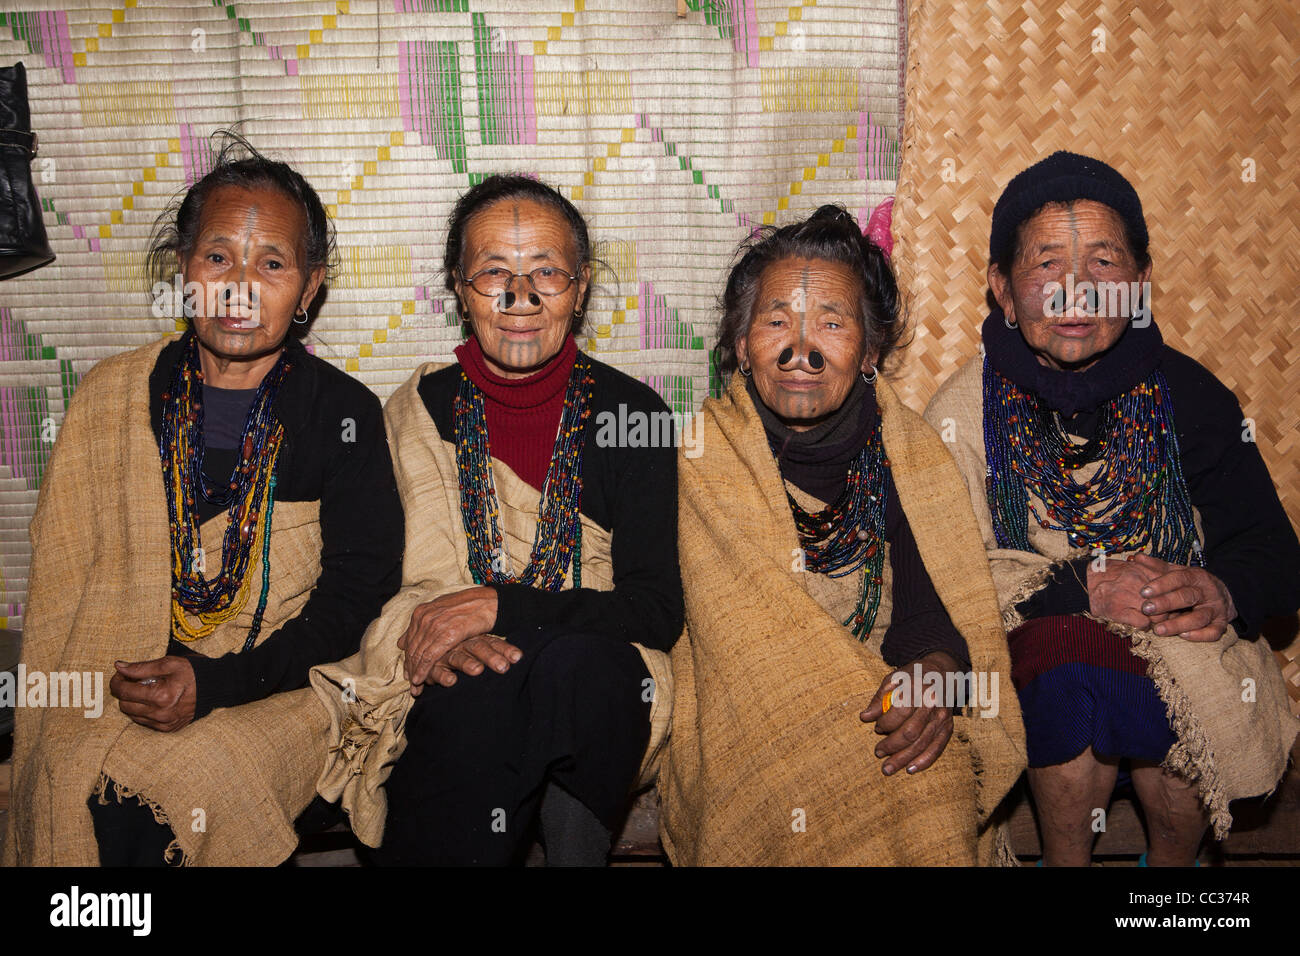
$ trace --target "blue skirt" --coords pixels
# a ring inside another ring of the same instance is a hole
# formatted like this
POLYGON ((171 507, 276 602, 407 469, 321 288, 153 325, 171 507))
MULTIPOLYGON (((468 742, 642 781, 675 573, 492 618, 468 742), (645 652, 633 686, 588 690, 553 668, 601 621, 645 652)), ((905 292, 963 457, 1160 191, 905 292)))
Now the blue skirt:
POLYGON ((1155 685, 1147 675, 1147 662, 1133 654, 1128 640, 1105 629, 1100 623, 1079 615, 1041 617, 1024 623, 1008 635, 1014 685, 1017 691, 1025 724, 1029 767, 1044 767, 1069 761, 1090 747, 1097 756, 1160 763, 1176 740, 1155 685))

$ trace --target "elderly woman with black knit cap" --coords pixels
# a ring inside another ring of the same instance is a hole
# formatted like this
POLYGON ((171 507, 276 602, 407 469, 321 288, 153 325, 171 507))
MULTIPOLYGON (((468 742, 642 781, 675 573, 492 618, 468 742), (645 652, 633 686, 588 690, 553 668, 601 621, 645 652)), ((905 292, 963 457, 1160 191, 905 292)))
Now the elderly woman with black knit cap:
POLYGON ((805 221, 759 231, 743 243, 726 287, 717 353, 719 369, 732 373, 726 395, 706 401, 680 465, 680 543, 688 632, 673 650, 674 725, 667 767, 661 778, 663 840, 675 865, 967 865, 1008 859, 993 812, 1023 770, 1023 740, 1017 707, 997 690, 1009 667, 993 586, 960 476, 939 437, 899 400, 880 372, 903 337, 896 284, 887 259, 843 209, 825 205, 805 221), (965 680, 973 672, 979 687, 968 695, 965 680))
POLYGON ((983 326, 984 357, 964 365, 935 395, 925 416, 950 442, 982 529, 1008 630, 1014 681, 1023 709, 1033 792, 1047 865, 1086 865, 1091 857, 1095 811, 1107 807, 1121 769, 1128 770, 1150 827, 1142 865, 1192 865, 1208 818, 1221 839, 1230 825, 1229 800, 1271 791, 1283 772, 1298 723, 1290 716, 1279 671, 1258 630, 1268 616, 1291 613, 1300 605, 1300 547, 1255 444, 1242 439, 1243 412, 1233 394, 1198 362, 1165 345, 1150 312, 1148 235, 1139 197, 1120 173, 1096 159, 1059 151, 1013 178, 994 208, 988 278, 995 304, 983 326))

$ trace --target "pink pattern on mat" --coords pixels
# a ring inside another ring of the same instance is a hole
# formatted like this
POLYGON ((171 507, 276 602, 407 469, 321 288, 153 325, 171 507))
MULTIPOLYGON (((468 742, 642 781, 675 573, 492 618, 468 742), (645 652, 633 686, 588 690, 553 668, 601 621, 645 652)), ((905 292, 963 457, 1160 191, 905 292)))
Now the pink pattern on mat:
POLYGON ((756 0, 730 0, 727 5, 733 18, 734 32, 734 42, 736 50, 745 54, 747 67, 757 67, 759 63, 759 37, 758 18, 756 10, 756 0))
POLYGON ((26 13, 27 17, 34 21, 39 38, 33 44, 29 39, 29 45, 38 46, 44 57, 46 66, 60 71, 64 83, 76 83, 74 59, 66 10, 26 13))

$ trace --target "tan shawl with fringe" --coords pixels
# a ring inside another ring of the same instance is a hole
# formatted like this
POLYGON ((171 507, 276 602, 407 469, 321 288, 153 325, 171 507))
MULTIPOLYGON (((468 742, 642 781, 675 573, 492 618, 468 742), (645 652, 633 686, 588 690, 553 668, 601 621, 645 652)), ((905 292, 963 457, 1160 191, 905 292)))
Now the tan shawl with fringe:
MULTIPOLYGON (((103 361, 90 370, 70 404, 42 485, 32 529, 33 561, 21 656, 29 671, 101 672, 105 698, 101 716, 91 719, 75 708, 21 709, 17 711, 10 821, 4 856, 6 865, 98 865, 98 850, 86 798, 138 798, 176 832, 168 856, 187 863, 219 865, 275 865, 298 845, 292 822, 312 799, 314 780, 325 757, 325 714, 308 688, 237 707, 218 710, 174 733, 159 733, 130 722, 107 691, 115 660, 155 659, 166 653, 170 623, 171 580, 168 514, 156 441, 150 421, 148 378, 167 339, 103 361), (116 793, 104 791, 108 778, 117 784, 116 793)), ((259 640, 263 640, 303 607, 319 574, 318 502, 275 504, 271 549, 272 581, 259 640)), ((239 616, 193 646, 203 654, 216 657, 242 646, 256 602, 254 596, 239 616)), ((208 566, 218 566, 226 516, 220 514, 201 528, 208 566)), ((260 582, 260 554, 248 571, 260 582)))
POLYGON ((885 446, 899 497, 927 570, 954 623, 968 643, 974 670, 998 675, 999 705, 996 715, 955 717, 955 733, 938 761, 924 772, 883 777, 873 751, 880 737, 858 717, 892 669, 818 604, 808 590, 809 573, 792 570, 800 545, 782 481, 759 417, 737 373, 723 399, 706 401, 696 421, 699 457, 680 457, 680 543, 688 629, 671 654, 676 687, 674 729, 659 785, 663 803, 660 833, 672 861, 679 865, 922 865, 1014 862, 993 812, 1025 767, 1024 740, 994 589, 959 474, 940 439, 881 382, 877 384, 885 446))
MULTIPOLYGON (((1225 838, 1231 825, 1228 801, 1271 792, 1284 772, 1289 752, 1300 724, 1289 712, 1284 684, 1272 653, 1263 640, 1241 640, 1231 627, 1218 642, 1194 643, 1107 621, 1106 628, 1131 640, 1134 653, 1145 659, 1177 738, 1163 766, 1197 783, 1202 802, 1210 814, 1216 838, 1225 838)), ((1029 539, 1037 554, 997 547, 985 491, 986 464, 983 425, 982 359, 969 361, 936 392, 924 416, 946 441, 967 481, 969 496, 986 548, 1008 631, 1023 623, 1014 606, 1042 587, 1056 565, 1086 551, 1072 549, 1064 532, 1046 531, 1031 519, 1029 539)))
MULTIPOLYGON (((415 606, 475 585, 468 570, 467 544, 463 530, 454 443, 442 439, 417 390, 421 377, 445 366, 428 362, 391 396, 385 408, 385 421, 398 487, 405 510, 406 532, 402 587, 368 629, 358 654, 337 664, 314 668, 311 683, 329 713, 331 752, 316 788, 330 801, 341 800, 357 838, 375 848, 382 842, 387 806, 383 786, 405 746, 404 723, 413 702, 397 642, 408 627, 415 606)), ((500 461, 492 461, 505 549, 516 569, 526 563, 535 538, 539 493, 500 461)), ((655 684, 649 744, 641 768, 641 785, 651 782, 671 720, 672 678, 667 654, 635 644, 655 684)), ((582 586, 599 590, 612 590, 611 535, 583 515, 582 586)), ((572 587, 571 573, 564 586, 572 587)))

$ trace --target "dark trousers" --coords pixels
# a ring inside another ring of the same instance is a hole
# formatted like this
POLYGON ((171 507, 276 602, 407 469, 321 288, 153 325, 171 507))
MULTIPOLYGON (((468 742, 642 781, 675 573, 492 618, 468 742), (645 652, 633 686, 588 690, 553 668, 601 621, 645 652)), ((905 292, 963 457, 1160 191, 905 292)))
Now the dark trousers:
POLYGON ((405 730, 407 746, 387 782, 388 813, 383 845, 375 856, 380 865, 507 865, 519 862, 529 846, 544 788, 551 781, 576 798, 610 831, 622 818, 649 735, 650 679, 638 651, 628 643, 596 634, 557 634, 539 629, 511 635, 524 656, 504 674, 459 675, 453 687, 426 686, 409 713, 405 730))

